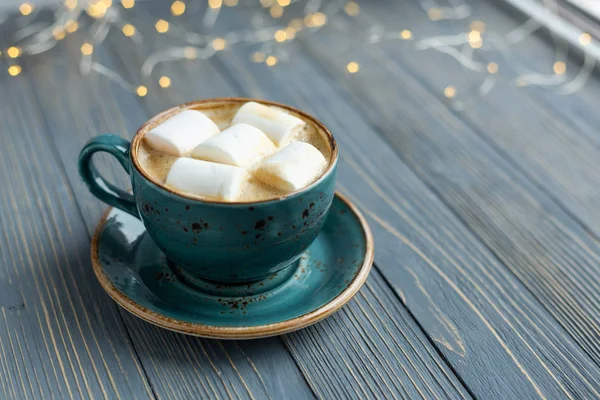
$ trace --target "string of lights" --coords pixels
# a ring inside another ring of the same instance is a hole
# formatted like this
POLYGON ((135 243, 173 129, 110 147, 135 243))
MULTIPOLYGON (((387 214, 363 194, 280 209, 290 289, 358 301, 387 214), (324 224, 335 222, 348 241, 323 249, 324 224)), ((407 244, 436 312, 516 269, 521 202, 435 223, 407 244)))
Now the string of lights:
MULTIPOLYGON (((261 0, 254 5, 269 11, 257 14, 251 19, 251 29, 228 32, 222 36, 193 32, 178 26, 177 18, 187 12, 193 2, 208 1, 201 19, 202 32, 210 32, 226 8, 239 6, 239 0, 194 0, 187 2, 176 0, 169 5, 172 18, 155 20, 154 29, 157 34, 169 35, 180 44, 157 50, 147 55, 140 72, 142 79, 151 79, 157 64, 185 60, 205 60, 236 45, 248 45, 259 46, 251 55, 251 61, 273 67, 289 58, 288 50, 282 45, 304 34, 315 34, 337 16, 343 13, 350 17, 360 18, 360 5, 356 1, 338 0, 261 0), (287 6, 303 4, 300 14, 279 24, 287 6)), ((436 51, 448 55, 465 69, 477 75, 477 91, 481 96, 489 93, 498 81, 499 63, 486 60, 493 51, 512 62, 518 74, 512 79, 517 86, 535 85, 549 88, 558 94, 570 94, 582 88, 595 68, 596 60, 585 51, 582 68, 572 77, 568 76, 565 63, 566 53, 563 44, 557 44, 556 58, 551 74, 534 71, 511 57, 511 47, 536 33, 543 25, 533 17, 510 32, 503 34, 489 30, 484 21, 472 20, 468 31, 448 35, 417 38, 409 29, 383 29, 367 37, 370 44, 386 40, 411 40, 415 51, 436 51), (487 58, 480 55, 488 53, 487 58)), ((94 48, 103 42, 111 29, 120 30, 124 36, 139 44, 143 43, 144 38, 134 25, 125 19, 125 11, 136 6, 135 0, 88 0, 65 0, 62 7, 53 8, 54 19, 49 23, 37 22, 35 16, 39 11, 33 3, 25 2, 19 6, 18 28, 12 37, 16 44, 0 50, 0 57, 8 59, 8 75, 17 77, 22 71, 19 58, 50 50, 68 35, 78 31, 83 24, 81 19, 88 15, 94 21, 86 26, 86 41, 80 45, 81 57, 79 68, 82 74, 98 73, 140 96, 148 95, 148 87, 130 83, 124 77, 95 60, 94 48)), ((436 23, 446 20, 470 20, 473 9, 466 0, 420 0, 420 6, 431 22, 436 23)), ((582 30, 576 40, 584 48, 592 43, 592 36, 582 30)), ((449 99, 455 99, 460 92, 455 86, 447 86, 442 93, 449 99)), ((358 74, 362 67, 356 60, 346 64, 347 73, 358 74)), ((160 87, 169 88, 172 79, 163 75, 157 80, 160 87)), ((553 0, 544 0, 545 11, 553 12, 553 0)))

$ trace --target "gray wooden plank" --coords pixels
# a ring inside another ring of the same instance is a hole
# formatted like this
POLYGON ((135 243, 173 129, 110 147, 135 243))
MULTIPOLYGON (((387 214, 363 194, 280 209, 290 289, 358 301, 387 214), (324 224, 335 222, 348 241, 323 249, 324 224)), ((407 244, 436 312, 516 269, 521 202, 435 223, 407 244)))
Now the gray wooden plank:
MULTIPOLYGON (((123 319, 156 395, 162 398, 280 398, 286 394, 294 398, 315 398, 281 340, 275 338, 229 344, 214 340, 205 340, 173 333, 153 326, 122 311, 123 319)), ((96 75, 85 77, 76 72, 80 40, 74 35, 52 52, 27 62, 27 75, 36 91, 41 110, 47 121, 48 129, 39 133, 55 144, 69 182, 73 189, 71 200, 78 203, 88 228, 92 232, 105 206, 92 197, 78 177, 76 163, 78 152, 89 138, 102 132, 111 132, 129 138, 148 116, 138 104, 135 96, 96 75)), ((97 163, 106 176, 125 187, 128 183, 125 173, 108 157, 99 157, 97 163)), ((84 254, 85 270, 92 274, 87 261, 90 236, 79 232, 78 241, 84 254)), ((109 297, 102 293, 91 274, 85 284, 96 288, 95 297, 108 301, 109 297)), ((108 59, 99 45, 95 50, 99 60, 108 59)), ((76 213, 77 205, 73 204, 70 209, 76 213)))
MULTIPOLYGON (((582 93, 567 97, 546 93, 539 96, 568 112, 559 114, 555 109, 526 94, 532 91, 509 83, 508 75, 514 76, 515 72, 507 69, 510 63, 503 63, 498 52, 482 52, 484 60, 498 62, 500 66, 497 84, 491 93, 482 96, 477 93, 475 82, 482 82, 483 77, 465 69, 447 55, 433 51, 417 51, 413 42, 396 41, 382 41, 378 46, 390 60, 400 63, 442 99, 445 86, 452 85, 458 88, 457 98, 463 97, 466 87, 473 96, 465 105, 465 110, 460 112, 461 117, 494 148, 512 161, 523 173, 545 190, 597 236, 600 232, 600 212, 597 205, 600 200, 600 175, 596 172, 600 167, 600 149, 595 121, 598 115, 593 106, 600 101, 599 79, 596 75, 589 84, 595 84, 594 97, 586 96, 582 93), (573 121, 589 122, 593 130, 577 127, 573 121), (574 107, 578 110, 576 114, 570 115, 574 107)), ((468 29, 469 20, 452 24, 436 24, 429 21, 426 15, 417 4, 390 2, 384 5, 365 4, 361 17, 351 22, 367 36, 366 32, 374 23, 392 28, 398 26, 396 15, 403 15, 414 29, 415 42, 426 36, 447 35, 468 29)), ((548 53, 555 54, 550 45, 537 38, 531 38, 514 48, 523 50, 515 52, 515 57, 523 63, 522 54, 528 54, 537 60, 536 68, 552 67, 553 61, 548 53)), ((487 1, 476 3, 474 10, 476 16, 488 22, 487 30, 506 32, 517 25, 517 21, 511 21, 487 1)))
MULTIPOLYGON (((423 167, 424 158, 417 160, 417 155, 401 143, 406 143, 391 126, 382 129, 400 152, 410 151, 415 169, 428 176, 430 184, 436 186, 442 195, 495 252, 543 303, 595 361, 600 360, 597 337, 600 332, 598 321, 600 309, 596 294, 599 282, 597 237, 588 233, 577 224, 547 195, 521 177, 534 175, 538 183, 567 204, 574 204, 568 199, 575 199, 581 204, 595 197, 594 168, 599 156, 598 149, 575 131, 563 126, 558 131, 550 129, 546 123, 541 131, 528 124, 528 120, 541 121, 552 116, 533 107, 525 100, 523 107, 525 116, 507 115, 512 108, 498 103, 493 110, 476 109, 466 111, 462 116, 478 126, 480 134, 486 136, 509 154, 509 162, 504 164, 520 163, 521 169, 514 167, 498 170, 500 164, 492 159, 497 153, 473 137, 471 129, 462 124, 456 125, 457 118, 436 108, 444 106, 438 98, 435 104, 427 100, 429 105, 427 112, 453 129, 453 134, 459 138, 443 137, 447 142, 462 141, 455 155, 446 148, 443 157, 459 157, 443 160, 461 168, 457 161, 478 163, 474 177, 462 176, 461 180, 477 179, 480 188, 470 181, 467 186, 457 182, 459 194, 452 193, 444 186, 448 184, 433 163, 423 167), (500 122, 515 119, 515 133, 500 122), (485 165, 498 171, 483 172, 485 165), (465 161, 462 155, 470 151, 471 155, 465 161), (496 191, 482 192, 487 187, 496 191), (491 160, 479 159, 483 154, 491 160), (509 242, 514 248, 507 247, 506 236, 509 242), (525 131, 519 129, 523 126, 530 128, 525 131), (545 269, 537 268, 541 262, 545 269), (478 203, 475 209, 471 203, 478 203), (485 214, 489 220, 478 214, 485 214)), ((401 84, 406 81, 406 72, 387 56, 390 52, 378 46, 366 47, 366 53, 371 57, 377 57, 391 80, 401 84)), ((582 218, 593 226, 595 219, 587 212, 582 218)), ((406 119, 394 110, 396 120, 402 119, 406 124, 406 119)), ((405 57, 403 61, 411 64, 416 57, 405 57)), ((424 79, 422 75, 417 73, 418 66, 413 64, 413 73, 424 79)), ((417 91, 423 90, 423 97, 428 88, 421 86, 417 91)), ((589 201, 587 209, 597 208, 589 201)), ((423 125, 420 120, 415 127, 422 129, 423 125)), ((385 17, 379 13, 375 18, 380 20, 385 17)), ((372 116, 382 122, 382 115, 372 116)), ((580 208, 574 207, 573 211, 577 215, 580 208)), ((414 87, 419 85, 409 78, 414 87)), ((413 22, 417 15, 410 15, 413 22)), ((436 147, 442 143, 436 139, 436 147)), ((369 71, 360 75, 367 76, 369 71)))
MULTIPOLYGON (((366 127, 364 121, 361 123, 359 118, 354 117, 352 109, 340 104, 346 93, 337 94, 327 89, 328 81, 319 78, 319 71, 306 65, 306 54, 300 53, 293 53, 291 62, 269 70, 262 66, 255 66, 249 61, 249 54, 241 55, 238 58, 240 65, 232 72, 232 76, 244 76, 245 79, 250 76, 255 77, 257 82, 247 84, 248 91, 259 90, 255 88, 260 88, 259 92, 267 93, 279 100, 285 101, 296 104, 300 103, 302 108, 311 110, 322 118, 339 136, 339 132, 344 132, 350 135, 354 130, 363 134, 355 134, 361 138, 356 140, 359 144, 357 146, 359 150, 354 150, 354 156, 360 159, 360 166, 354 165, 355 169, 367 168, 368 160, 361 156, 365 152, 359 149, 369 149, 369 153, 375 153, 375 164, 381 166, 381 170, 386 171, 392 170, 394 172, 388 172, 390 180, 398 181, 398 176, 404 177, 404 170, 399 171, 396 165, 391 162, 387 159, 379 160, 382 156, 374 138, 370 136, 366 138, 367 132, 373 131, 366 127), (291 94, 286 95, 279 90, 278 91, 274 88, 287 88, 291 94), (334 122, 333 123, 327 119, 328 115, 334 122), (335 123, 342 125, 337 129, 335 123), (338 120, 344 121, 343 126, 338 120)), ((396 197, 392 196, 388 197, 386 195, 394 192, 386 181, 385 190, 381 187, 372 183, 364 187, 355 191, 364 197, 369 188, 377 191, 376 195, 383 196, 392 212, 398 212, 402 209, 395 205, 400 204, 404 206, 406 203, 407 194, 405 193, 396 197)), ((376 259, 382 270, 391 281, 396 285, 400 285, 400 282, 411 282, 411 277, 414 283, 414 276, 410 273, 404 276, 399 275, 395 268, 389 267, 384 263, 376 255, 376 259)), ((567 349, 578 349, 573 343, 547 314, 543 313, 544 318, 535 318, 534 321, 545 320, 546 324, 543 329, 548 329, 559 335, 563 341, 569 343, 567 349)), ((336 58, 343 69, 347 61, 337 55, 331 50, 335 48, 332 42, 325 41, 323 35, 314 38, 314 42, 322 43, 324 51, 320 56, 323 57, 328 51, 332 58, 336 58)), ((417 312, 413 308, 413 313, 429 333, 432 332, 433 337, 439 336, 433 328, 431 331, 427 330, 431 326, 435 327, 434 322, 439 323, 439 319, 431 318, 428 324, 427 319, 421 316, 423 305, 414 308, 420 312, 417 312)), ((386 218, 378 220, 381 226, 394 236, 394 241, 398 240, 398 225, 392 223, 388 219, 388 215, 384 214, 386 218)), ((435 218, 433 213, 427 209, 426 213, 431 215, 431 221, 436 221, 433 225, 438 227, 430 228, 434 238, 438 239, 440 235, 439 218, 435 218)), ((455 366, 456 370, 460 373, 463 379, 476 394, 478 393, 471 385, 472 381, 466 378, 464 373, 474 373, 467 368, 460 369, 455 366)), ((569 359, 577 360, 582 357, 586 363, 585 357, 580 351, 575 352, 579 355, 574 356, 571 350, 567 350, 562 357, 569 359)), ((537 335, 533 335, 522 344, 525 348, 517 346, 518 350, 528 349, 530 341, 537 341, 537 335)), ((377 173, 381 174, 381 171, 376 170, 370 174, 363 174, 363 179, 372 179, 377 182, 381 181, 375 177, 377 173)), ((535 304, 540 305, 527 293, 523 293, 523 299, 530 304, 535 304)), ((589 377, 593 377, 591 387, 597 387, 597 382, 593 382, 598 374, 596 370, 591 368, 589 377)), ((451 228, 447 233, 452 241, 456 242, 456 234, 451 228)), ((498 266, 498 276, 502 277, 506 276, 504 267, 498 266)), ((490 275, 486 267, 480 266, 484 271, 483 276, 498 278, 494 275, 490 275)), ((449 306, 444 303, 447 296, 444 296, 440 306, 445 312, 449 306)), ((476 370, 471 379, 476 381, 480 375, 481 370, 476 370)), ((414 216, 415 210, 411 207, 407 206, 407 215, 414 216)), ((368 104, 372 99, 362 97, 361 104, 368 104)), ((449 340, 448 348, 460 349, 460 346, 452 345, 453 342, 449 340)), ((555 368, 562 371, 563 365, 559 363, 554 365, 555 368)), ((419 282, 427 282, 431 279, 428 275, 427 278, 421 278, 419 282)), ((537 351, 543 352, 547 351, 545 346, 540 346, 537 351)), ((342 151, 347 152, 348 148, 344 146, 344 142, 342 140, 342 151)), ((355 177, 351 180, 355 186, 359 180, 355 177)), ((355 48, 356 40, 352 37, 350 41, 355 48)), ((401 187, 407 186, 404 182, 396 183, 401 187)), ((382 82, 376 87, 380 89, 385 87, 382 82)), ((493 283, 497 284, 494 280, 490 281, 483 280, 488 284, 493 283)), ((478 271, 475 275, 479 278, 483 273, 478 271)), ((393 81, 386 80, 385 84, 389 86, 393 81)), ((382 242, 377 238, 378 249, 382 242)), ((373 200, 370 199, 366 204, 371 205, 373 200)), ((529 318, 526 313, 520 318, 529 318)), ((417 115, 415 109, 409 110, 417 115)), ((447 358, 452 361, 451 354, 447 358)), ((514 287, 520 287, 522 291, 522 286, 517 285, 514 287)), ((464 342, 473 344, 465 339, 464 342)), ((455 243, 450 247, 457 247, 455 243)), ((507 278, 500 278, 502 282, 507 278)), ((476 341, 482 340, 478 336, 476 341)), ((390 78, 383 75, 384 79, 390 78)), ((518 338, 523 338, 519 333, 518 338)), ((423 201, 417 201, 418 205, 423 201)), ((342 31, 341 36, 346 34, 342 31)), ((457 250, 454 250, 449 253, 451 254, 457 250)), ((513 279, 510 283, 515 284, 513 279)), ((488 346, 485 350, 489 352, 488 346)), ((235 52, 236 55, 242 52, 235 52)), ((521 304, 518 301, 514 304, 521 304)), ((231 62, 231 57, 227 59, 231 62)), ((463 249, 465 245, 459 247, 463 249)), ((229 65, 225 62, 224 66, 229 65)), ((452 334, 446 336, 452 337, 452 334)), ((448 254, 441 253, 445 256, 448 254)), ((404 283, 403 287, 408 284, 404 283)), ((505 374, 504 368, 502 373, 505 374)), ((428 104, 424 102, 420 104, 428 104)), ((393 260, 397 260, 396 256, 393 260)), ((481 389, 480 385, 477 389, 481 389)), ((423 300, 423 293, 421 297, 423 300)), ((562 372, 569 374, 569 372, 562 372)))
POLYGON ((317 394, 322 398, 462 398, 470 395, 435 351, 412 317, 398 300, 397 293, 392 292, 376 268, 363 289, 357 295, 356 299, 342 309, 339 314, 319 324, 298 332, 286 335, 284 339, 317 394))
POLYGON ((153 394, 116 306, 95 283, 89 259, 89 240, 69 184, 60 167, 54 147, 47 135, 45 123, 34 98, 33 89, 23 76, 2 79, 2 99, 0 105, 2 155, 0 159, 0 274, 0 392, 3 399, 154 398, 153 394))
POLYGON ((598 308, 597 298, 598 272, 598 247, 596 239, 592 237, 509 163, 495 152, 446 107, 445 103, 432 94, 400 66, 388 60, 385 54, 376 46, 366 47, 362 55, 357 49, 356 42, 361 40, 346 23, 341 21, 336 34, 321 35, 318 40, 305 42, 338 83, 349 90, 343 93, 352 98, 355 104, 369 103, 370 107, 361 108, 401 157, 460 217, 527 287, 587 353, 597 362, 598 308), (378 62, 365 64, 359 75, 348 78, 342 72, 349 56, 355 58, 361 56, 378 62))
MULTIPOLYGON (((360 297, 346 306, 343 311, 308 331, 284 337, 285 343, 291 350, 313 390, 319 397, 330 398, 431 397, 455 398, 470 397, 404 308, 394 304, 395 296, 374 271, 366 286, 372 295, 360 297), (387 313, 382 312, 387 307, 387 313)), ((148 83, 149 93, 142 102, 151 114, 180 102, 200 97, 240 94, 228 85, 223 84, 221 73, 225 72, 212 62, 199 61, 191 62, 165 64, 156 72, 157 76, 165 74, 172 78, 172 87, 167 90, 158 88, 156 84, 148 83)), ((136 79, 141 63, 139 49, 125 43, 117 35, 109 36, 110 47, 122 69, 128 71, 128 80, 136 79)), ((135 25, 150 26, 148 22, 143 22, 143 15, 139 15, 135 25)), ((158 36, 155 45, 160 47, 163 38, 158 36)))
MULTIPOLYGON (((600 116, 596 111, 595 105, 600 101, 600 79, 597 66, 595 72, 580 90, 572 95, 557 95, 545 88, 536 86, 529 86, 521 90, 526 96, 530 96, 537 101, 553 111, 554 115, 563 118, 568 125, 576 127, 578 131, 585 135, 596 144, 600 143, 600 138, 597 133, 597 127, 600 123, 600 116)), ((511 47, 511 52, 515 58, 527 67, 546 74, 553 74, 552 67, 557 58, 556 47, 561 44, 553 41, 548 31, 542 30, 521 43, 511 47)), ((512 31, 516 24, 526 21, 526 16, 518 12, 506 3, 494 2, 479 2, 475 4, 474 11, 478 18, 490 21, 490 27, 501 34, 512 31)), ((574 78, 582 69, 582 55, 576 57, 569 57, 565 60, 567 73, 570 79, 574 78)), ((518 64, 506 63, 505 68, 511 76, 519 75, 518 64)), ((569 56, 574 52, 569 51, 569 56)))
MULTIPOLYGON (((221 69, 236 79, 241 91, 249 96, 265 97, 295 105, 316 115, 330 127, 340 142, 343 157, 340 167, 341 186, 369 216, 375 236, 377 265, 419 322, 474 395, 488 398, 573 397, 599 397, 598 369, 519 281, 508 274, 506 269, 399 159, 373 129, 347 101, 348 93, 343 89, 332 87, 331 82, 310 60, 306 53, 292 46, 291 60, 272 69, 250 62, 251 49, 240 46, 219 56, 221 69)), ((310 46, 322 46, 318 55, 329 62, 334 58, 342 69, 349 62, 335 53, 335 42, 321 33, 309 41, 310 46)), ((334 342, 322 348, 323 362, 317 353, 297 360, 305 370, 327 371, 329 359, 325 358, 336 347, 334 342)), ((177 91, 193 93, 203 87, 192 72, 178 75, 184 79, 177 91)), ((227 31, 233 24, 239 29, 251 16, 242 13, 234 20, 230 11, 217 27, 227 31)), ((311 329, 289 335, 299 339, 295 344, 288 344, 294 353, 302 353, 310 347, 302 342, 311 329)), ((376 87, 381 91, 391 82, 382 83, 388 75, 382 76, 376 87)), ((360 104, 368 108, 373 100, 368 96, 362 97, 360 104)), ((438 163, 441 172, 457 170, 438 163)), ((164 66, 166 72, 179 67, 177 63, 164 66)), ((416 117, 422 114, 412 106, 409 111, 416 117)), ((341 82, 344 75, 335 70, 341 82)), ((395 132, 406 124, 398 123, 395 132)), ((420 102, 421 109, 428 102, 420 102)))

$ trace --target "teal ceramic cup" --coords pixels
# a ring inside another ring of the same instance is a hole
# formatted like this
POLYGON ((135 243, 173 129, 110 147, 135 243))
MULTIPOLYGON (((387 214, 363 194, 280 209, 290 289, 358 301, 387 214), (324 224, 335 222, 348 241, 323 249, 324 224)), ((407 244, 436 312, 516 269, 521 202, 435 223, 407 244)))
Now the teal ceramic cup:
POLYGON ((169 117, 185 109, 195 109, 236 108, 251 99, 223 98, 192 102, 167 110, 153 118, 141 127, 130 142, 118 136, 106 134, 92 138, 84 147, 79 156, 79 173, 93 195, 105 203, 118 208, 141 220, 149 235, 171 262, 172 267, 177 274, 192 281, 202 279, 226 283, 243 283, 267 278, 293 264, 317 237, 323 225, 334 196, 338 153, 336 142, 325 126, 313 117, 291 107, 267 101, 253 100, 268 105, 278 106, 312 124, 327 140, 331 148, 330 163, 321 177, 303 190, 281 197, 263 201, 249 202, 229 202, 205 200, 179 192, 175 192, 146 173, 137 159, 139 147, 145 133, 169 117), (97 152, 106 152, 114 156, 131 177, 132 193, 120 189, 103 178, 93 165, 92 155, 97 152))

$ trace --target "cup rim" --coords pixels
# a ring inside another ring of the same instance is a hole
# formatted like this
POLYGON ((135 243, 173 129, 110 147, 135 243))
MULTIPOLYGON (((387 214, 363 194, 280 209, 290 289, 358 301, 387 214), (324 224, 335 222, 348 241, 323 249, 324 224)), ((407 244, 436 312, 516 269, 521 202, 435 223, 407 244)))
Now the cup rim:
POLYGON ((237 97, 220 97, 193 101, 184 103, 173 107, 162 112, 152 117, 139 128, 131 141, 130 150, 130 156, 132 164, 141 176, 161 189, 177 196, 201 203, 225 205, 250 205, 267 203, 280 201, 297 196, 305 192, 318 185, 330 175, 336 165, 338 158, 338 147, 334 137, 324 124, 314 117, 302 111, 290 106, 273 101, 260 99, 237 97), (318 179, 303 189, 281 196, 263 200, 253 201, 228 201, 208 199, 203 199, 196 196, 178 192, 161 183, 145 171, 141 166, 138 159, 138 150, 142 139, 145 133, 156 125, 161 121, 182 110, 195 108, 209 104, 217 104, 245 103, 250 101, 271 106, 275 106, 292 112, 298 115, 306 121, 312 123, 324 133, 329 143, 331 150, 331 154, 328 166, 318 179))

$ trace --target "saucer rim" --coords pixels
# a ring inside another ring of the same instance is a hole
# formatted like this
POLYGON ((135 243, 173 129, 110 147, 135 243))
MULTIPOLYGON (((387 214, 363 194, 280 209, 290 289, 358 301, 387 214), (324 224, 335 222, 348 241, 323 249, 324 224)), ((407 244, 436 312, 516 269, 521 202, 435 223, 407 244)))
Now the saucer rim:
POLYGON ((91 258, 94 272, 101 286, 116 303, 132 314, 146 321, 163 328, 180 333, 207 338, 218 339, 248 339, 268 337, 287 333, 301 329, 313 324, 335 313, 355 295, 365 282, 371 270, 374 258, 374 246, 372 234, 366 220, 354 204, 344 195, 336 191, 335 195, 348 206, 357 218, 361 226, 365 243, 364 261, 351 283, 337 296, 329 302, 314 310, 300 316, 275 323, 252 326, 243 326, 229 327, 192 323, 169 317, 148 309, 133 300, 114 286, 104 271, 98 258, 100 234, 113 207, 109 207, 102 216, 95 229, 91 245, 91 258))

